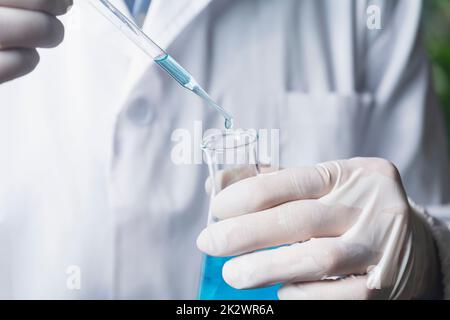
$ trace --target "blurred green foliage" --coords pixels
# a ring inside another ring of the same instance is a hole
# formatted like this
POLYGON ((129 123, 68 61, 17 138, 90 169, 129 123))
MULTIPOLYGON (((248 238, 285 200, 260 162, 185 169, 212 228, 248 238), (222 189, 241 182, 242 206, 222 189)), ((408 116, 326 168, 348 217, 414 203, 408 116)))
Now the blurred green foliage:
POLYGON ((436 91, 439 95, 446 119, 447 127, 450 139, 450 0, 424 0, 424 13, 425 35, 425 39, 430 58, 433 64, 433 72, 436 91))

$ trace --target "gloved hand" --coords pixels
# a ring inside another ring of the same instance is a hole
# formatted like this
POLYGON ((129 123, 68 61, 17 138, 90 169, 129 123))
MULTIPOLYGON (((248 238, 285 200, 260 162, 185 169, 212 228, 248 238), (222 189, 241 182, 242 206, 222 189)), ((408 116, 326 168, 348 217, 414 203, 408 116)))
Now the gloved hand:
POLYGON ((394 165, 384 159, 366 158, 329 162, 310 167, 287 169, 244 179, 228 186, 213 199, 211 205, 212 214, 221 220, 202 231, 197 240, 197 246, 201 251, 214 256, 237 256, 226 263, 223 268, 223 277, 228 284, 239 289, 260 287, 278 283, 284 283, 278 294, 281 299, 405 299, 435 297, 439 291, 439 266, 432 236, 424 219, 412 209, 404 190, 399 174, 394 165), (272 247, 278 247, 270 250, 255 251, 272 247))
POLYGON ((35 48, 47 48, 56 46, 63 40, 64 34, 64 28, 62 23, 55 17, 65 13, 73 3, 73 0, 0 0, 0 83, 22 76, 34 70, 39 61, 39 56, 35 48))

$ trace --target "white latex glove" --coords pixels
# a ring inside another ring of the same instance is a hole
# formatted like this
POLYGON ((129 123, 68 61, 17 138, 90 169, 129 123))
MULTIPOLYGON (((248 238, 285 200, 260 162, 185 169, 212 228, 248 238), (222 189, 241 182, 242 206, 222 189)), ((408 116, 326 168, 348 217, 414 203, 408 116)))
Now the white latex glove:
POLYGON ((228 186, 215 197, 211 205, 212 213, 221 220, 202 231, 197 240, 198 249, 213 256, 238 256, 228 261, 223 267, 223 277, 228 284, 239 289, 259 287, 279 283, 285 283, 279 292, 280 299, 403 299, 437 297, 439 290, 439 269, 432 236, 425 221, 411 209, 396 168, 387 160, 371 158, 357 158, 349 160, 329 162, 310 167, 287 169, 242 180, 228 186), (272 250, 255 250, 286 245, 272 250))
POLYGON ((64 34, 64 28, 62 23, 55 17, 65 13, 73 5, 73 0, 0 0, 0 83, 11 80, 24 75, 34 70, 39 61, 39 56, 35 48, 47 48, 56 46, 63 40, 64 34))

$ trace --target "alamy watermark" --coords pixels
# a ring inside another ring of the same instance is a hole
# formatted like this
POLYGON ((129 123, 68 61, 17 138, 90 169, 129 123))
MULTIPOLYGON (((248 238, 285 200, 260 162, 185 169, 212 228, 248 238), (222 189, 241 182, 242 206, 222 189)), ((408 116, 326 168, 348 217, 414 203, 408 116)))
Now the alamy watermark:
POLYGON ((382 15, 380 7, 377 5, 370 5, 369 7, 368 5, 366 12, 367 16, 366 25, 369 30, 378 30, 382 29, 382 15))
POLYGON ((71 265, 67 267, 66 272, 67 277, 66 282, 66 286, 68 290, 81 290, 81 269, 79 266, 75 265, 71 265))
MULTIPOLYGON (((208 162, 204 151, 204 141, 209 137, 222 135, 225 131, 218 129, 210 129, 204 130, 202 121, 195 121, 192 128, 179 128, 173 131, 171 138, 172 143, 171 154, 171 159, 174 164, 179 165, 200 165, 208 162)), ((235 140, 223 140, 221 147, 224 151, 224 161, 230 164, 236 161, 234 164, 241 164, 243 157, 237 157, 233 158, 227 157, 232 154, 237 155, 229 151, 241 146, 244 147, 246 153, 250 152, 252 148, 256 148, 258 163, 269 165, 272 167, 278 167, 280 158, 280 129, 233 129, 232 132, 238 135, 241 133, 251 133, 256 137, 255 146, 249 143, 253 141, 241 141, 238 146, 235 140)), ((243 139, 248 139, 248 135, 242 135, 243 139)))

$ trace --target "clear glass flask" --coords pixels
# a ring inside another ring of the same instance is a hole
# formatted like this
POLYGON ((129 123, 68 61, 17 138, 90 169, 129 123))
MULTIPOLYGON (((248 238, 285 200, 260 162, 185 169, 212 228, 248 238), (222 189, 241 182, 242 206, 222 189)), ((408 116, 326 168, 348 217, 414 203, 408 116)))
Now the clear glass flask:
MULTIPOLYGON (((204 158, 208 164, 211 193, 211 199, 222 190, 224 186, 229 185, 232 181, 225 182, 224 179, 229 179, 233 180, 233 175, 223 175, 219 173, 224 170, 232 170, 241 167, 243 168, 238 172, 246 177, 255 176, 259 173, 258 156, 257 150, 258 142, 258 136, 255 130, 225 130, 209 135, 203 140, 202 147, 204 158)), ((272 286, 264 288, 239 290, 233 288, 226 283, 222 276, 222 268, 225 262, 234 257, 216 257, 205 255, 203 262, 199 289, 198 298, 202 300, 273 300, 277 299, 277 292, 279 285, 272 286)), ((209 210, 207 225, 217 222, 209 210)))

